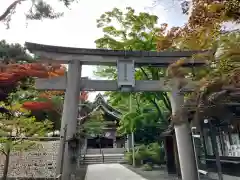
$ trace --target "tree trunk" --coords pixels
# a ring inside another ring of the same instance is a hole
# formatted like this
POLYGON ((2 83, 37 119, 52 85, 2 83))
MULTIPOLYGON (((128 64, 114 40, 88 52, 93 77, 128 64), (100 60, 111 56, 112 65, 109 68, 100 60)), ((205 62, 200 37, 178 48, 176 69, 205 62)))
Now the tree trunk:
POLYGON ((3 174, 2 180, 7 180, 8 169, 9 165, 10 155, 10 149, 11 148, 7 147, 7 151, 5 155, 6 155, 5 158, 6 156, 5 160, 3 174))

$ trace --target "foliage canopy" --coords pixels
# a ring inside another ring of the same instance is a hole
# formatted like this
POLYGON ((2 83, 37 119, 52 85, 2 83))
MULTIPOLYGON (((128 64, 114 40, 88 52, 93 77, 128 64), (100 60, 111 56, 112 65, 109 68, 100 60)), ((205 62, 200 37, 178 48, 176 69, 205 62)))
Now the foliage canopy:
MULTIPOLYGON (((13 2, 9 2, 9 6, 0 14, 0 22, 5 22, 9 27, 9 21, 10 23, 13 14, 18 10, 18 6, 25 4, 29 5, 29 10, 26 12, 25 13, 27 19, 32 20, 54 19, 58 18, 62 16, 63 16, 63 12, 56 11, 53 7, 53 6, 49 1, 43 0, 14 0, 13 2)), ((63 4, 67 9, 73 3, 79 1, 77 0, 57 0, 56 3, 58 3, 63 4)), ((6 1, 8 0, 4 0, 6 1)))

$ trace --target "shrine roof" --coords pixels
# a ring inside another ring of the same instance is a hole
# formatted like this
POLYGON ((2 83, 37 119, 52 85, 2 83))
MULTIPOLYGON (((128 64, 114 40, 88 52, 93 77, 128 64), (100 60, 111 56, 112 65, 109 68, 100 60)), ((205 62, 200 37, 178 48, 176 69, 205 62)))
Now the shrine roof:
POLYGON ((91 116, 92 113, 99 110, 100 109, 101 109, 107 114, 118 120, 120 119, 122 114, 121 113, 121 112, 117 110, 108 104, 105 100, 103 96, 99 93, 96 97, 94 102, 93 103, 93 110, 88 114, 87 115, 80 118, 79 119, 79 120, 83 120, 90 116, 91 116))

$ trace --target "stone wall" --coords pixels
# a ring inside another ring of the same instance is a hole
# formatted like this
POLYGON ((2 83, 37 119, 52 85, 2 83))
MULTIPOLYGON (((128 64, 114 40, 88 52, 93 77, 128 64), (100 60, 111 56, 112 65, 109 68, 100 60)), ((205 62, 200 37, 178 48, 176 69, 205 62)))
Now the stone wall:
MULTIPOLYGON (((50 178, 55 176, 56 163, 57 153, 58 153, 59 141, 49 141, 47 142, 41 142, 43 148, 37 150, 25 152, 13 152, 11 153, 9 166, 8 177, 23 177, 46 178, 50 178)), ((5 156, 4 155, 0 155, 0 177, 2 176, 5 158, 5 156)))

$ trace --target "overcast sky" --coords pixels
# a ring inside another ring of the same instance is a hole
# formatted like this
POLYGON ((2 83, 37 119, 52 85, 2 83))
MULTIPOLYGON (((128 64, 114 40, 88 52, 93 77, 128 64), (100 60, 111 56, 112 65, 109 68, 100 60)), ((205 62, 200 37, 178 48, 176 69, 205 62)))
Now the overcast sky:
MULTIPOLYGON (((173 7, 170 0, 161 0, 169 3, 163 3, 153 7, 152 0, 79 0, 79 3, 73 5, 69 11, 65 9, 54 0, 50 0, 56 8, 65 12, 65 16, 57 20, 29 21, 27 25, 24 14, 29 6, 29 4, 24 4, 18 7, 17 11, 12 20, 10 29, 6 29, 6 26, 0 23, 0 40, 3 39, 10 43, 19 43, 24 44, 25 41, 62 46, 68 46, 86 48, 95 48, 94 41, 102 35, 101 29, 96 28, 96 19, 100 17, 100 15, 107 11, 111 11, 115 7, 123 9, 129 6, 133 8, 138 12, 144 11, 159 16, 159 24, 167 22, 171 26, 181 25, 186 21, 186 17, 182 15, 179 7, 177 6, 173 7)), ((88 66, 83 68, 82 76, 87 76, 91 78, 97 78, 93 76, 93 67, 88 66)), ((0 15, 12 1, 13 0, 0 0, 0 15)), ((90 100, 94 99, 96 93, 94 93, 90 96, 90 100)))

